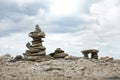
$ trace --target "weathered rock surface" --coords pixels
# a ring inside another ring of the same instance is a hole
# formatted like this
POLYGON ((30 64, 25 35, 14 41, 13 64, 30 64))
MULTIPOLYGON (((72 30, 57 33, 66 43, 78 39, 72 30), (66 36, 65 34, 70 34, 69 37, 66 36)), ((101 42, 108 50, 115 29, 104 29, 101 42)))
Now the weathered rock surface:
POLYGON ((13 58, 9 55, 5 55, 0 57, 0 80, 120 80, 120 60, 104 61, 92 59, 84 59, 80 58, 76 60, 70 60, 60 59, 56 59, 52 60, 52 59, 48 61, 38 62, 27 61, 23 61, 9 62, 9 59, 13 58))
POLYGON ((67 56, 63 59, 68 60, 76 60, 80 59, 80 57, 72 56, 67 56))

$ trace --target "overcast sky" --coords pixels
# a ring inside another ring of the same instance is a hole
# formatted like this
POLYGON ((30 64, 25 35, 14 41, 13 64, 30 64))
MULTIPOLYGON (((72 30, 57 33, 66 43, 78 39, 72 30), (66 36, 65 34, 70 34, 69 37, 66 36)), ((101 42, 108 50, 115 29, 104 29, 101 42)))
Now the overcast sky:
POLYGON ((120 0, 0 0, 0 55, 4 54, 9 53, 13 55, 16 55, 24 53, 27 48, 25 47, 26 43, 32 39, 28 37, 28 33, 32 31, 34 31, 34 25, 39 24, 42 30, 46 33, 46 37, 44 40, 44 45, 47 49, 46 50, 47 54, 51 53, 52 52, 57 48, 61 48, 71 55, 78 56, 82 56, 81 51, 81 50, 88 49, 96 49, 100 50, 99 55, 100 56, 108 56, 116 58, 120 58, 120 0))

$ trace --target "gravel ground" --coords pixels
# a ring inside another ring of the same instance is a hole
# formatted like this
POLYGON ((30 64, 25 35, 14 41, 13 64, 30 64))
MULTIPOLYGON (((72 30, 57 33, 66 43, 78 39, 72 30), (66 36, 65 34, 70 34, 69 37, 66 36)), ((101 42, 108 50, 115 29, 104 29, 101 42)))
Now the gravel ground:
POLYGON ((11 57, 10 55, 4 55, 0 57, 0 80, 120 80, 120 60, 102 61, 99 60, 85 59, 70 60, 60 59, 52 60, 52 59, 48 61, 38 62, 26 61, 22 61, 10 62, 8 61, 12 58, 11 57))

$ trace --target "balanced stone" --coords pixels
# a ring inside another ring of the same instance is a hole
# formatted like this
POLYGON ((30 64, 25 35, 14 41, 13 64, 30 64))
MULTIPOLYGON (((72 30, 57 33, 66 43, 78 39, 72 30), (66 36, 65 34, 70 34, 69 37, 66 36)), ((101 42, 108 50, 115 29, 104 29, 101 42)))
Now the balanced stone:
POLYGON ((55 51, 55 53, 64 53, 63 49, 62 51, 61 48, 57 48, 55 51))

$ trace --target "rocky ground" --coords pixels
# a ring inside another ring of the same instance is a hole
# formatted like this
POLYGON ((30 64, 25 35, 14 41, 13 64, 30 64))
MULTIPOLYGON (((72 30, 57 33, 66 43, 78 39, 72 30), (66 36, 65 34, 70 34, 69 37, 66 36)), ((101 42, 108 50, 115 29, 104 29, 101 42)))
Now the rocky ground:
POLYGON ((69 60, 71 59, 66 60, 64 59, 52 59, 48 61, 38 62, 26 61, 22 61, 10 62, 8 61, 12 58, 11 57, 10 55, 5 55, 0 57, 0 80, 120 80, 120 60, 103 61, 99 60, 85 59, 80 58, 78 59, 73 60, 75 59, 69 60))

